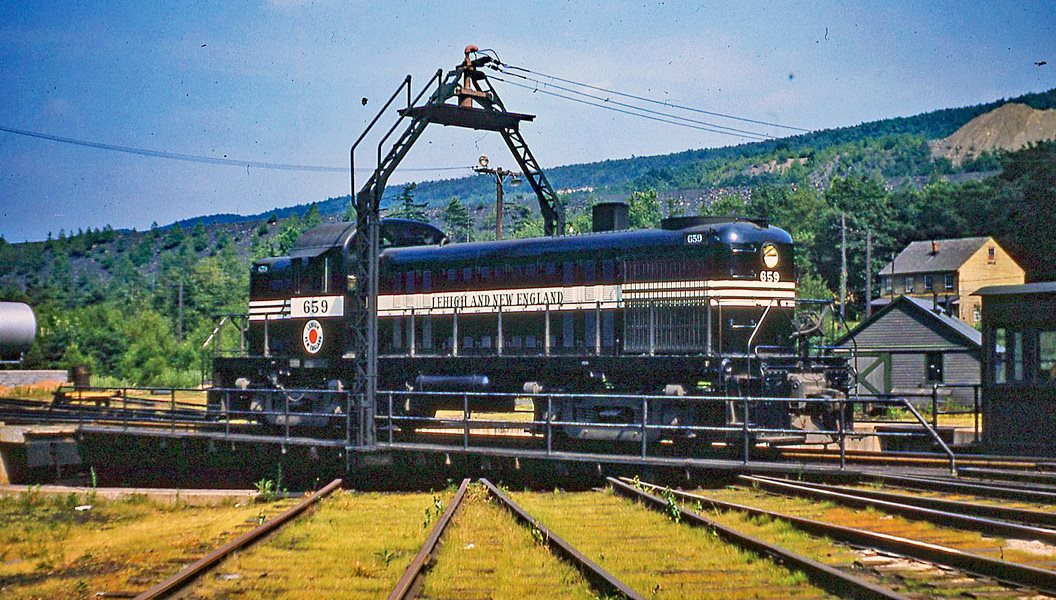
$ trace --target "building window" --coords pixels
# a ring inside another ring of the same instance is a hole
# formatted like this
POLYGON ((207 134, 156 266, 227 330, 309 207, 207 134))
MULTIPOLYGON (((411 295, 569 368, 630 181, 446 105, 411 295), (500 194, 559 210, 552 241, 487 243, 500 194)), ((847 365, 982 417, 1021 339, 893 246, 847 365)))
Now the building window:
POLYGON ((925 355, 925 364, 926 382, 930 384, 939 383, 943 383, 943 353, 939 352, 927 352, 925 355))
POLYGON ((988 249, 988 264, 992 264, 996 263, 996 248, 991 245, 988 249))
POLYGON ((972 322, 975 323, 979 322, 981 319, 981 310, 979 305, 975 304, 972 308, 972 322))
POLYGON ((1007 329, 1003 328, 995 328, 992 343, 991 352, 993 359, 993 366, 994 384, 1000 384, 1006 383, 1006 361, 1007 329))
POLYGON ((1050 330, 1048 331, 1039 331, 1038 346, 1039 365, 1038 376, 1039 381, 1046 382, 1056 381, 1056 331, 1050 330))
POLYGON ((883 280, 886 293, 890 294, 893 290, 893 282, 892 277, 884 277, 883 280))
POLYGON ((944 275, 944 288, 947 290, 954 290, 954 274, 948 273, 944 275))
POLYGON ((934 275, 924 275, 923 277, 924 285, 924 289, 927 291, 934 291, 934 275))
POLYGON ((904 279, 904 285, 905 293, 914 293, 915 276, 906 276, 904 279))
MULTIPOLYGON (((994 384, 1001 384, 1026 381, 1037 365, 1033 361, 1033 357, 1026 354, 1028 347, 1027 334, 1021 330, 1008 329, 1002 327, 993 329, 993 334, 988 351, 992 357, 993 379, 994 384)), ((1054 337, 1046 341, 1050 346, 1049 359, 1045 364, 1049 365, 1050 377, 1052 368, 1056 365, 1056 332, 1051 332, 1054 337)))
POLYGON ((1011 381, 1024 381, 1025 377, 1024 364, 1024 334, 1020 331, 1013 331, 1011 334, 1011 348, 1007 349, 1010 356, 1011 367, 1009 377, 1011 381))

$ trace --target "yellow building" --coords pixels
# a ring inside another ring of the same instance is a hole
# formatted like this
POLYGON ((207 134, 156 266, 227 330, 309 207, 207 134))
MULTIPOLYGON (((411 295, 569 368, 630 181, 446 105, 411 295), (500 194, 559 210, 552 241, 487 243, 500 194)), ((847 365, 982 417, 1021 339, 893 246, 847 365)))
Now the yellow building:
POLYGON ((992 237, 965 238, 912 242, 879 272, 882 297, 892 299, 902 294, 920 298, 934 299, 937 304, 945 307, 949 313, 974 326, 981 321, 981 300, 971 294, 985 286, 1021 284, 1025 282, 1025 272, 992 237))

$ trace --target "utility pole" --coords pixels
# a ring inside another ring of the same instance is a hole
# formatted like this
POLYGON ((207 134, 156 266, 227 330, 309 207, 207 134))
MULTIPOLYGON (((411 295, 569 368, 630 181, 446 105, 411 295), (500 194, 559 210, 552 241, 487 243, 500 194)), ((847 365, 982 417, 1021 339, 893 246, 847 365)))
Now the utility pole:
POLYGON ((846 240, 846 214, 841 212, 841 261, 840 284, 840 311, 841 323, 845 323, 845 309, 847 293, 847 263, 846 240))
POLYGON ((507 170, 500 167, 494 168, 488 168, 489 158, 485 155, 481 155, 478 161, 480 165, 472 169, 479 174, 489 174, 494 176, 496 181, 496 240, 503 240, 503 200, 504 196, 503 181, 506 177, 511 177, 511 183, 515 185, 519 184, 522 173, 507 170))
POLYGON ((182 342, 184 339, 184 321, 183 317, 184 311, 184 283, 181 278, 178 285, 178 314, 177 331, 178 339, 182 342))
POLYGON ((867 226, 866 231, 866 280, 865 284, 866 294, 866 300, 865 313, 867 319, 871 316, 872 286, 872 274, 871 269, 872 265, 871 228, 867 226))
POLYGON ((894 280, 895 272, 895 265, 896 255, 893 251, 891 254, 891 263, 890 286, 890 290, 889 297, 892 302, 894 299, 894 290, 895 278, 894 280))

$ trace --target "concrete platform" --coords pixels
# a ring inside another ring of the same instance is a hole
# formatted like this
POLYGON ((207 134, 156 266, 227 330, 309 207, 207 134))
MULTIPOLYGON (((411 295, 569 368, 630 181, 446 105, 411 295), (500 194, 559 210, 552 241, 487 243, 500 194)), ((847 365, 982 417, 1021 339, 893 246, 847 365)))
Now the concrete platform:
POLYGON ((239 490, 143 488, 93 488, 76 486, 54 485, 0 485, 0 497, 15 497, 33 494, 68 496, 73 494, 87 502, 92 495, 110 500, 120 500, 136 497, 145 497, 156 502, 166 504, 184 504, 196 506, 208 506, 252 502, 259 495, 256 490, 243 489, 239 490))

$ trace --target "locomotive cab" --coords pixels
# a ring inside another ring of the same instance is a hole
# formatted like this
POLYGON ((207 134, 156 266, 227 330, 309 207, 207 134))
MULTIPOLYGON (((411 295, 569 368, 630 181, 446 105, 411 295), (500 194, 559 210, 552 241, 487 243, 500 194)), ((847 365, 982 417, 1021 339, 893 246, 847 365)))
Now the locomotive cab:
MULTIPOLYGON (((237 393, 238 402, 222 402, 233 410, 261 413, 261 420, 276 423, 277 403, 283 402, 282 412, 299 412, 314 416, 288 417, 291 425, 322 425, 327 421, 318 414, 340 414, 346 400, 338 394, 345 388, 346 369, 344 364, 349 340, 346 322, 346 308, 349 304, 347 276, 355 259, 353 244, 357 229, 350 223, 339 222, 322 224, 304 233, 287 256, 266 258, 253 263, 250 274, 249 325, 247 335, 248 356, 238 361, 220 357, 214 361, 214 388, 240 387, 247 390, 274 389, 274 393, 237 393), (286 389, 319 389, 327 393, 285 394, 286 389)), ((383 248, 445 243, 447 239, 441 230, 429 224, 402 219, 384 219, 381 223, 381 244, 383 248)), ((220 394, 210 394, 210 407, 221 407, 220 394)))

